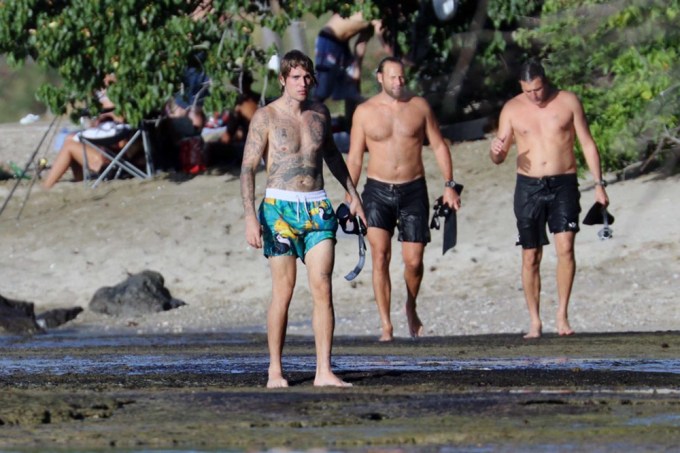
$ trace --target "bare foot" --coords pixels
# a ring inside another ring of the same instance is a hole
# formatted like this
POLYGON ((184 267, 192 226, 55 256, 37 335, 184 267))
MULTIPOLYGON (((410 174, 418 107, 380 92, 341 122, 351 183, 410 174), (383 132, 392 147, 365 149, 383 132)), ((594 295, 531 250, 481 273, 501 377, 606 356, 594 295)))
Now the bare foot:
POLYGON ((405 310, 409 327, 409 333, 412 338, 414 338, 423 336, 423 324, 418 316, 416 311, 415 304, 408 304, 407 302, 405 310))
POLYGON ((380 342, 388 342, 393 341, 394 337, 393 336, 393 328, 391 324, 383 326, 382 330, 383 330, 381 337, 379 339, 380 342))
POLYGON ((346 382, 342 380, 332 373, 325 373, 322 375, 317 375, 314 381, 314 386, 319 387, 325 387, 329 386, 334 387, 341 387, 345 388, 354 386, 350 383, 346 382))
POLYGON ((542 325, 540 322, 537 324, 532 323, 529 331, 526 335, 523 336, 524 339, 531 339, 540 338, 542 335, 542 325))
POLYGON ((558 321, 557 324, 557 329, 558 335, 563 336, 570 336, 575 334, 575 331, 571 328, 569 323, 567 319, 563 321, 558 321))
POLYGON ((267 388, 288 388, 288 381, 279 373, 273 373, 269 372, 269 378, 267 384, 267 388))

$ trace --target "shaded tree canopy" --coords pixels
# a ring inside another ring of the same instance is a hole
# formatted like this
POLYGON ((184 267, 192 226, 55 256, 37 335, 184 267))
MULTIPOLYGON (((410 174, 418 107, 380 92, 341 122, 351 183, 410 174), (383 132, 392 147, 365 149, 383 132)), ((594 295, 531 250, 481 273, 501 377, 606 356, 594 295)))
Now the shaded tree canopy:
MULTIPOLYGON (((327 1, 177 0, 0 0, 0 53, 7 54, 9 61, 17 64, 30 57, 43 66, 57 69, 62 81, 60 85, 45 85, 37 95, 57 114, 84 100, 95 106, 94 90, 102 87, 104 76, 113 72, 117 79, 109 94, 121 113, 134 122, 159 109, 163 102, 181 89, 183 71, 188 65, 200 66, 212 80, 207 105, 208 109, 231 104, 235 95, 229 80, 242 69, 263 75, 266 61, 274 50, 257 47, 254 32, 264 26, 280 34, 294 21, 308 15, 319 16, 332 10, 346 16, 360 10, 366 19, 382 19, 386 35, 398 54, 409 61, 413 80, 422 81, 429 92, 445 87, 458 51, 466 46, 466 37, 450 39, 452 35, 465 32, 479 8, 473 0, 462 1, 453 20, 443 23, 437 20, 430 1, 402 1, 368 0, 360 2, 327 1)), ((535 2, 516 2, 530 7, 489 9, 501 24, 536 7, 535 2)), ((448 106, 449 115, 456 114, 457 108, 448 106)), ((458 88, 455 93, 468 93, 458 88)), ((491 4, 504 2, 488 0, 491 4)), ((496 46, 500 45, 492 34, 496 46)))
POLYGON ((263 50, 254 48, 251 36, 256 22, 277 26, 277 18, 256 4, 244 1, 213 1, 213 7, 201 1, 173 0, 148 1, 134 0, 13 0, 0 3, 0 52, 6 53, 10 62, 19 62, 29 57, 44 66, 56 68, 62 80, 61 86, 44 85, 37 94, 55 113, 63 113, 67 107, 86 100, 96 107, 93 91, 102 87, 105 74, 115 74, 116 82, 108 90, 120 113, 134 123, 160 108, 165 101, 181 90, 182 77, 186 68, 193 65, 201 66, 212 79, 211 96, 213 103, 222 103, 232 95, 228 91, 230 78, 240 67, 252 67, 263 59, 263 50))
POLYGON ((506 99, 519 92, 514 70, 528 55, 541 57, 552 80, 562 88, 572 90, 581 96, 606 169, 621 167, 657 144, 663 131, 670 137, 678 123, 677 92, 679 33, 677 24, 680 0, 456 0, 456 15, 443 22, 435 14, 431 0, 364 0, 356 2, 325 0, 0 0, 0 51, 14 65, 28 59, 59 72, 60 84, 44 84, 36 94, 57 114, 76 106, 88 105, 96 110, 95 90, 102 87, 105 74, 115 74, 117 80, 108 91, 119 112, 134 123, 160 110, 164 102, 180 91, 185 68, 197 65, 211 80, 206 106, 210 112, 232 104, 237 94, 230 82, 241 71, 247 70, 262 79, 267 72, 267 58, 283 49, 264 49, 255 36, 263 27, 282 34, 293 21, 334 11, 346 17, 360 10, 366 19, 381 19, 388 39, 397 54, 405 59, 411 86, 430 101, 442 122, 495 114, 506 99))

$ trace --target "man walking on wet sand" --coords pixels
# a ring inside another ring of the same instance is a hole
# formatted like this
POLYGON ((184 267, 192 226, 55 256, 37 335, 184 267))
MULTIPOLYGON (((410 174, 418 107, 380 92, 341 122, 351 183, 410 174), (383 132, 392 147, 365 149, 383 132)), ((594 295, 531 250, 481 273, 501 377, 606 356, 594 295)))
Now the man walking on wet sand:
POLYGON ((247 242, 252 247, 263 248, 269 263, 272 281, 272 298, 267 319, 268 344, 270 357, 267 387, 288 387, 288 381, 283 377, 282 354, 287 326, 288 312, 296 281, 297 257, 307 265, 309 287, 313 301, 312 322, 315 340, 317 365, 314 386, 352 386, 338 377, 331 371, 331 355, 334 327, 334 312, 332 298, 332 275, 334 264, 335 235, 338 225, 337 219, 324 189, 323 161, 349 194, 351 214, 364 218, 361 202, 341 154, 335 145, 331 135, 329 111, 323 104, 306 100, 315 82, 313 62, 300 51, 292 50, 281 59, 279 80, 283 93, 279 99, 257 110, 250 124, 241 167, 241 188, 245 217, 247 242), (266 164, 267 176, 266 193, 257 213, 254 205, 255 175, 263 157, 266 164))
POLYGON ((577 165, 574 151, 575 137, 579 140, 589 169, 595 181, 595 200, 605 206, 609 203, 605 189, 606 183, 602 178, 599 153, 590 132, 580 100, 575 94, 556 88, 547 81, 542 65, 530 60, 521 67, 519 80, 522 92, 507 102, 501 111, 496 139, 491 142, 490 157, 495 164, 501 164, 505 159, 514 140, 517 150, 517 179, 514 198, 514 208, 519 236, 518 245, 522 245, 522 282, 530 319, 530 329, 524 338, 539 338, 542 334, 542 323, 540 317, 540 291, 541 287, 540 268, 544 245, 550 244, 545 231, 546 222, 554 236, 557 259, 557 289, 559 298, 556 326, 558 335, 570 335, 574 333, 568 321, 568 306, 576 268, 574 249, 575 234, 579 231, 580 195, 577 178, 577 165))
POLYGON ((353 182, 357 184, 362 170, 364 151, 368 149, 367 181, 362 197, 367 217, 367 237, 370 245, 373 268, 373 289, 380 316, 382 331, 380 341, 393 341, 393 327, 390 314, 391 298, 391 282, 389 270, 393 229, 398 228, 398 238, 402 243, 402 254, 407 295, 405 306, 410 335, 415 338, 423 335, 423 325, 416 311, 416 300, 424 273, 423 258, 425 246, 430 240, 429 219, 429 202, 422 156, 423 145, 426 137, 434 153, 445 182, 442 186, 444 203, 456 210, 460 209, 460 199, 454 188, 452 162, 449 147, 444 140, 433 112, 425 99, 406 92, 403 63, 398 58, 388 57, 380 62, 377 71, 377 79, 382 91, 358 106, 353 118, 347 163, 353 182))

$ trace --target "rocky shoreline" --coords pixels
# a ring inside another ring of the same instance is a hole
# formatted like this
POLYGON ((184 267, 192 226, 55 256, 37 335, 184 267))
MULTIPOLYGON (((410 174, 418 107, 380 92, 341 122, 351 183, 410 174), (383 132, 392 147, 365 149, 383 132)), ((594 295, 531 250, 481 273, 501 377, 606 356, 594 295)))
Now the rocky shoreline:
POLYGON ((204 334, 86 337, 71 331, 26 339, 5 336, 0 343, 0 351, 5 367, 0 376, 0 450, 37 450, 89 451, 114 447, 125 451, 176 450, 266 451, 271 449, 349 451, 431 451, 486 446, 496 451, 544 451, 545 446, 579 450, 587 446, 595 451, 619 451, 624 444, 628 451, 666 451, 680 444, 678 409, 680 405, 680 332, 582 334, 569 338, 547 335, 539 341, 525 341, 515 335, 435 337, 381 344, 369 337, 341 337, 336 340, 334 361, 338 374, 355 385, 351 389, 313 388, 313 338, 291 336, 283 355, 292 387, 285 390, 265 390, 267 357, 264 334, 204 334))

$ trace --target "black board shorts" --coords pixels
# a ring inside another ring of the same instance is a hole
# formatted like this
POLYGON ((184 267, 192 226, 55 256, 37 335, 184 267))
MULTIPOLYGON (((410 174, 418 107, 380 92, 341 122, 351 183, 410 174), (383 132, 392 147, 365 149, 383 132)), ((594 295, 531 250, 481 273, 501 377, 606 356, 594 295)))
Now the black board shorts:
POLYGON ((362 200, 368 226, 387 230, 392 234, 396 226, 398 230, 398 240, 404 242, 428 243, 431 239, 429 227, 429 203, 427 187, 425 178, 420 178, 406 183, 396 184, 384 183, 368 177, 362 195, 362 200))
POLYGON ((518 238, 517 245, 521 245, 525 249, 530 249, 549 244, 545 228, 547 224, 551 233, 558 233, 570 231, 579 232, 580 195, 577 176, 573 174, 568 174, 536 178, 518 174, 514 197, 514 212, 517 220, 518 238))

